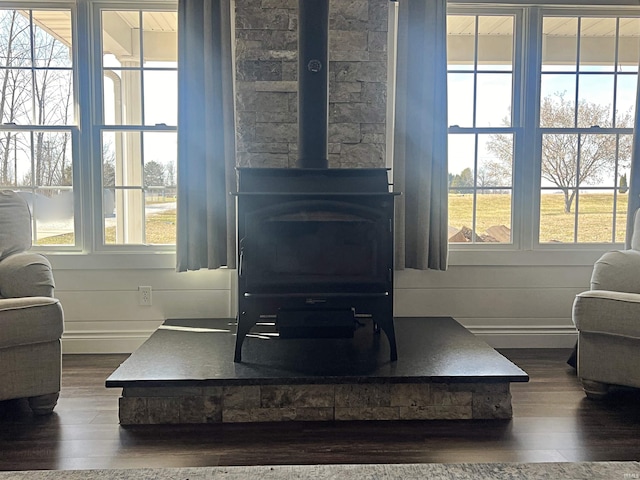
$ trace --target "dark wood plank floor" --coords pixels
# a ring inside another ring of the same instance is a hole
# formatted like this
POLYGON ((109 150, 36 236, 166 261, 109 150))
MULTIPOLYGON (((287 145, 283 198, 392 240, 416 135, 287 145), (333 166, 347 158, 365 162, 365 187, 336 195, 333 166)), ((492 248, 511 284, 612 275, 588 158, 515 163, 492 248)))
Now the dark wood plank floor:
POLYGON ((605 402, 594 402, 585 398, 574 372, 565 362, 569 354, 568 350, 546 350, 515 349, 501 351, 530 375, 530 383, 512 383, 514 418, 506 422, 472 421, 301 423, 246 425, 148 426, 121 428, 117 420, 117 401, 120 389, 105 389, 104 381, 127 356, 121 355, 87 355, 65 356, 63 360, 63 391, 55 413, 48 417, 33 417, 23 401, 0 402, 0 470, 114 468, 181 466, 351 463, 496 462, 516 462, 640 460, 640 394, 637 390, 618 391, 605 402))

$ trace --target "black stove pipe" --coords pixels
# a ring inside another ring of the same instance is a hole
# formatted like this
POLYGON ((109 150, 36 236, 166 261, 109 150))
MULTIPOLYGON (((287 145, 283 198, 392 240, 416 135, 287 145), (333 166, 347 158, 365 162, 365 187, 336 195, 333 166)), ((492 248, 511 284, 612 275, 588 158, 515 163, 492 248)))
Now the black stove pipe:
POLYGON ((329 28, 329 0, 299 0, 298 41, 298 150, 299 155, 297 164, 298 168, 328 168, 328 94, 329 72, 328 50, 329 28))

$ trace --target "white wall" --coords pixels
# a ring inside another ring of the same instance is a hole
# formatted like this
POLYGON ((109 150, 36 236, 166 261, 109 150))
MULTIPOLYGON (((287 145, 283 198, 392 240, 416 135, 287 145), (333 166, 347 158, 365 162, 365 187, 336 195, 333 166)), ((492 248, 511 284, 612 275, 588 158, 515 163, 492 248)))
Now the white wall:
MULTIPOLYGON (((572 302, 576 294, 588 288, 592 265, 600 252, 591 252, 580 261, 563 262, 564 254, 548 257, 544 265, 527 260, 508 265, 461 265, 454 262, 446 272, 408 270, 396 273, 395 316, 452 316, 494 347, 569 347, 574 344, 576 336, 571 319, 572 302)), ((223 270, 176 273, 172 267, 170 255, 161 268, 152 268, 124 260, 115 263, 112 267, 96 266, 88 259, 85 266, 68 265, 52 257, 57 286, 56 291, 65 311, 65 333, 63 337, 64 353, 126 353, 134 351, 167 318, 234 318, 236 311, 235 271, 223 270), (153 287, 153 306, 138 305, 138 288, 141 284, 153 287)))

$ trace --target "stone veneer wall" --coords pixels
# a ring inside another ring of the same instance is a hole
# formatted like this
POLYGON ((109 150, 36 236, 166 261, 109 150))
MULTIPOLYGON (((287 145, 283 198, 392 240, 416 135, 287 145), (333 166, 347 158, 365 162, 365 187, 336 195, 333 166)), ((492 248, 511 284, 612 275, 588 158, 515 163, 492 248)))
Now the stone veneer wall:
MULTIPOLYGON (((297 0, 236 0, 236 61, 237 165, 244 167, 296 167, 297 152, 297 0)), ((388 0, 330 0, 329 95, 329 167, 385 167, 386 119, 388 0)))

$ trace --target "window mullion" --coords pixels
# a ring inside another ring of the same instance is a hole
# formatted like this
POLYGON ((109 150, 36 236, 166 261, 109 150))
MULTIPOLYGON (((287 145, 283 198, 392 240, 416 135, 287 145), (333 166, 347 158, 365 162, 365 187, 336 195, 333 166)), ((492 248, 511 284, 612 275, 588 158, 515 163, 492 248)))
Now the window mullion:
POLYGON ((537 233, 539 229, 539 213, 540 203, 539 193, 540 187, 540 152, 541 138, 539 128, 539 116, 538 112, 540 91, 540 74, 539 76, 542 42, 541 37, 542 29, 540 8, 533 7, 526 10, 524 16, 522 42, 519 52, 521 56, 521 69, 524 73, 518 98, 522 103, 522 112, 520 120, 522 129, 516 148, 516 157, 514 177, 514 192, 516 196, 514 210, 520 214, 520 247, 525 250, 532 250, 537 242, 537 233))

